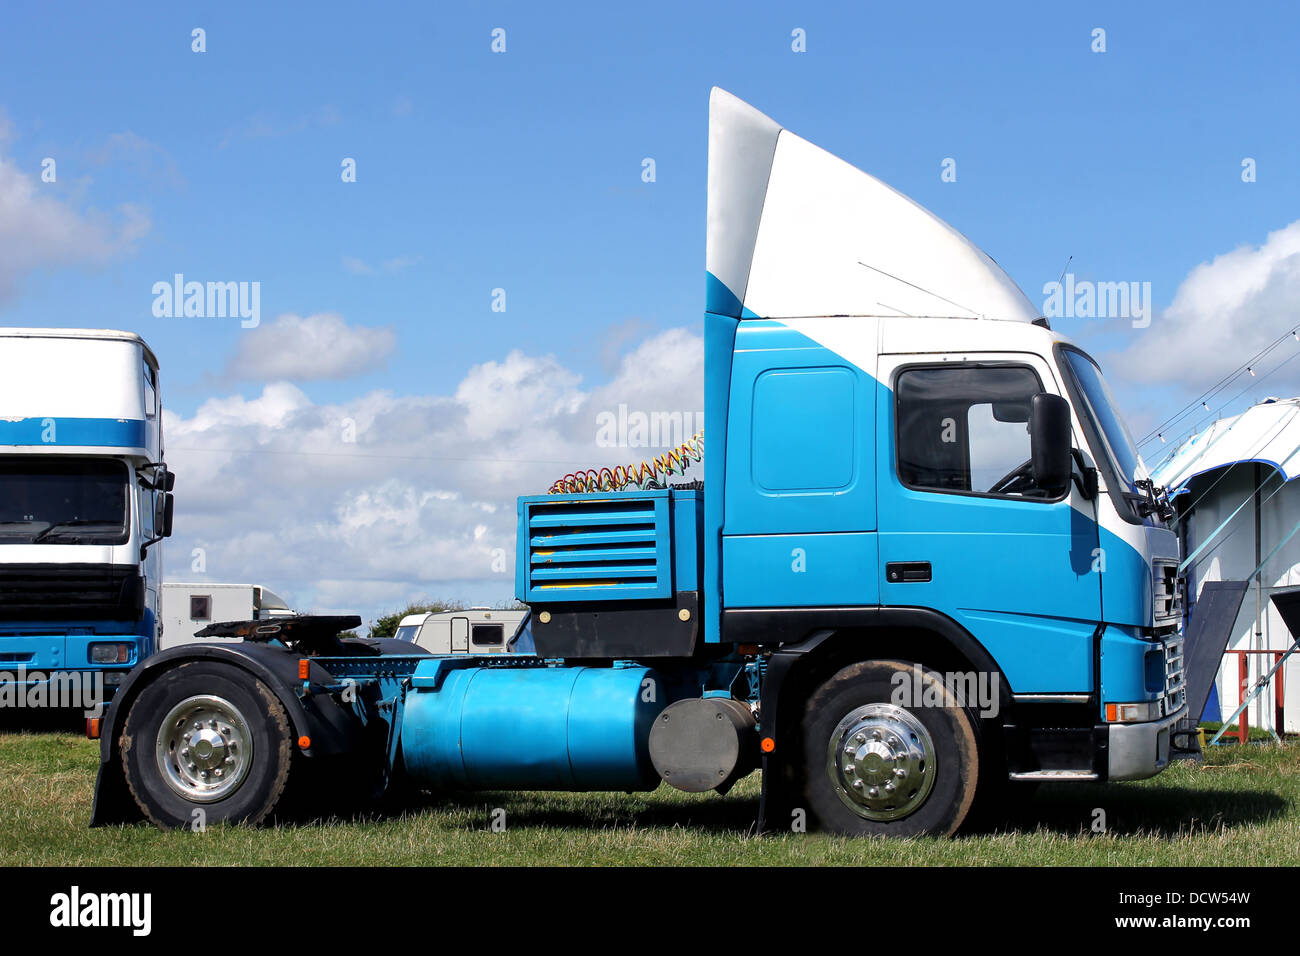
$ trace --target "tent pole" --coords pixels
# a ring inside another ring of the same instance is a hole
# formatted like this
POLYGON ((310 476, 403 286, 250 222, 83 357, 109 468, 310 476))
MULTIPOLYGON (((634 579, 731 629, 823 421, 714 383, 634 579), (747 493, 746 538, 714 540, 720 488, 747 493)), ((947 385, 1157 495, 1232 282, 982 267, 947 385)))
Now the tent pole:
MULTIPOLYGON (((1254 483, 1254 533, 1255 563, 1257 574, 1255 582, 1256 600, 1255 634, 1253 644, 1256 649, 1261 649, 1263 642, 1262 616, 1264 612, 1262 593, 1263 588, 1262 559, 1262 542, 1261 531, 1262 519, 1261 510, 1262 466, 1256 461, 1253 465, 1254 483)), ((1263 720, 1261 707, 1261 726, 1263 720)))

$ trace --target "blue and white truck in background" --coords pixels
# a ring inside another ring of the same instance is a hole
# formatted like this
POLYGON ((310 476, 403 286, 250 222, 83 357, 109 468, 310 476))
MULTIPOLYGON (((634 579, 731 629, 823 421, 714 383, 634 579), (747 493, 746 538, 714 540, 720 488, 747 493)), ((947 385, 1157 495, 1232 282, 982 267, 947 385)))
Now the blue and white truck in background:
MULTIPOLYGON (((78 688, 83 699, 63 704, 83 708, 87 688, 111 695, 131 668, 155 652, 159 632, 160 540, 171 532, 173 478, 163 463, 158 361, 144 341, 134 333, 105 330, 0 328, 0 673, 11 694, 43 684, 45 690, 78 688)), ((48 696, 46 707, 60 702, 48 696)))
POLYGON ((426 655, 402 641, 338 639, 350 620, 301 618, 223 626, 243 643, 167 649, 131 673, 102 725, 101 765, 92 824, 146 818, 163 827, 266 819, 307 765, 369 768, 377 792, 401 781, 429 790, 651 790, 665 782, 684 791, 722 791, 761 768, 760 825, 783 829, 799 818, 844 834, 953 834, 979 801, 994 807, 1014 781, 1121 781, 1153 776, 1169 762, 1173 727, 1185 714, 1175 540, 1166 501, 1148 479, 1095 361, 1054 331, 991 258, 922 207, 718 89, 713 92, 709 135, 704 393, 708 440, 704 483, 532 495, 519 499, 515 587, 536 654, 426 655))

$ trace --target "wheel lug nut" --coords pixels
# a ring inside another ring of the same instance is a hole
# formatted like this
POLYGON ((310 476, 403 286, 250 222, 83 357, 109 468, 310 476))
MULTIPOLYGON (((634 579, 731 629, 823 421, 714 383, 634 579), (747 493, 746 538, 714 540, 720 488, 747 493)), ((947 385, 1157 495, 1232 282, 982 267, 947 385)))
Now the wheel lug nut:
POLYGON ((853 786, 858 789, 861 789, 864 785, 862 780, 858 779, 853 781, 853 786))
POLYGON ((873 798, 879 796, 879 791, 877 787, 871 787, 868 792, 869 796, 873 798))
POLYGON ((860 733, 856 735, 855 740, 860 743, 864 743, 866 740, 865 734, 860 733))

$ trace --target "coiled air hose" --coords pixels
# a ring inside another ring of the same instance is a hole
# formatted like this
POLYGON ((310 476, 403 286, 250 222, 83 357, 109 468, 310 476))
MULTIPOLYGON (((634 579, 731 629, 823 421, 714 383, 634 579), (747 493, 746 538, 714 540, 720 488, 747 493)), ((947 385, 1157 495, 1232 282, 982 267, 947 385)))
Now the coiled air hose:
POLYGON ((656 457, 633 464, 582 470, 567 474, 553 483, 549 489, 548 494, 582 493, 620 491, 629 488, 643 489, 664 487, 667 478, 674 475, 684 475, 687 468, 702 459, 704 452, 704 432, 700 431, 686 442, 656 457))

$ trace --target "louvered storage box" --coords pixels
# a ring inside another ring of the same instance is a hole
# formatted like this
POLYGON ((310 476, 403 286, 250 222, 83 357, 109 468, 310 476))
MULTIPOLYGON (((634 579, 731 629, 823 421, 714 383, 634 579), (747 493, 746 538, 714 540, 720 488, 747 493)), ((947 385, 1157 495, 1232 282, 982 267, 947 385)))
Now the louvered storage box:
POLYGON ((698 535, 701 515, 699 491, 655 490, 604 493, 531 496, 519 498, 516 570, 516 594, 525 603, 553 605, 557 603, 670 598, 678 591, 697 591, 699 582, 698 535))

